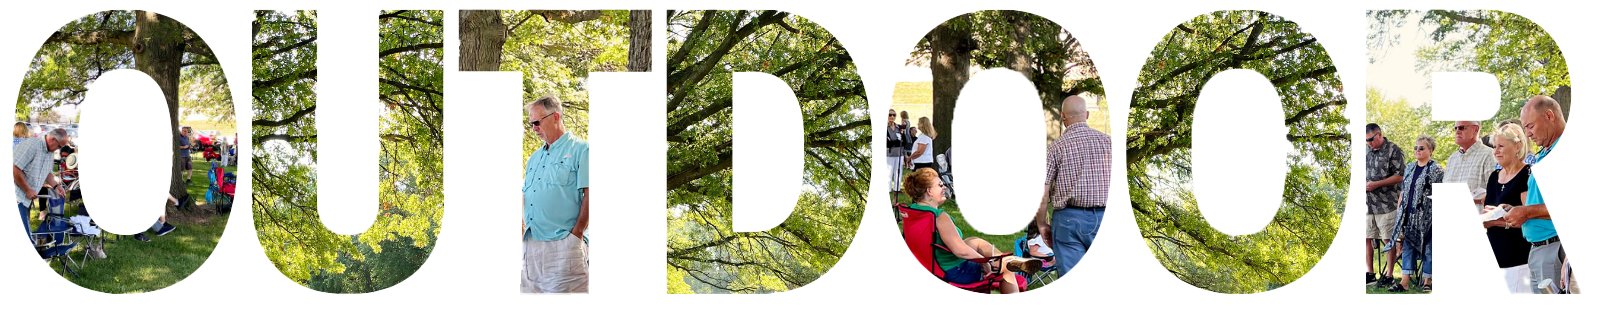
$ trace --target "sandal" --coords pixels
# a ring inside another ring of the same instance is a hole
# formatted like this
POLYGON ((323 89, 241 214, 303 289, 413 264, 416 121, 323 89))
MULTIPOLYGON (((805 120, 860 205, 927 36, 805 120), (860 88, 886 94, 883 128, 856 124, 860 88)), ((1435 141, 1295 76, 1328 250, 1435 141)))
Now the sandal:
POLYGON ((1421 289, 1423 292, 1428 293, 1432 292, 1432 287, 1430 284, 1426 284, 1422 286, 1421 289))
POLYGON ((1407 292, 1407 289, 1399 283, 1400 284, 1393 284, 1392 287, 1387 290, 1387 292, 1407 292))

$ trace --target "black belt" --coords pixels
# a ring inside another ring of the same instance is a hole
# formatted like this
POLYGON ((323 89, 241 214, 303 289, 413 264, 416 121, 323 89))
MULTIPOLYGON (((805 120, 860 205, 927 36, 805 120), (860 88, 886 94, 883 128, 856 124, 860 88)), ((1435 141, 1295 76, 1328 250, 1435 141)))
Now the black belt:
POLYGON ((1071 209, 1091 211, 1103 211, 1107 208, 1105 206, 1089 207, 1066 206, 1065 206, 1061 208, 1064 209, 1071 209))
POLYGON ((1559 242, 1560 240, 1558 236, 1553 237, 1542 241, 1536 242, 1530 242, 1533 247, 1537 247, 1544 246, 1550 244, 1559 242))

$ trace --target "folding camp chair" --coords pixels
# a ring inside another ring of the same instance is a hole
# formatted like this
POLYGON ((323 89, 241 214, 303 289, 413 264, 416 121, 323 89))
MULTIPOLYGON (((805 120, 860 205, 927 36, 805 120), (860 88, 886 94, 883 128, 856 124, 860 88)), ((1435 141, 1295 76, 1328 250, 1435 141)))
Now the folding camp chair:
MULTIPOLYGON (((77 244, 72 242, 71 231, 71 226, 48 220, 41 221, 38 226, 28 231, 30 241, 34 246, 40 257, 50 262, 60 262, 62 267, 62 276, 72 273, 75 277, 79 276, 73 268, 74 263, 69 253, 77 244)), ((41 195, 43 199, 49 195, 41 195)))
MULTIPOLYGON (((949 251, 943 244, 933 240, 937 233, 936 216, 930 212, 911 208, 903 204, 897 203, 893 206, 906 217, 901 220, 903 236, 908 247, 923 267, 940 279, 956 287, 975 292, 984 293, 1000 289, 1000 281, 1001 272, 989 275, 977 282, 966 284, 961 284, 945 280, 945 270, 939 266, 934 256, 934 249, 949 251)), ((969 260, 987 265, 995 262, 1000 259, 1012 255, 1003 253, 1003 255, 969 260)), ((1013 273, 1009 275, 1015 276, 1019 291, 1026 291, 1028 280, 1022 276, 1013 273)))
MULTIPOLYGON (((1051 282, 1057 279, 1058 268, 1049 260, 1044 260, 1041 268, 1039 272, 1031 276, 1027 285, 1031 285, 1037 282, 1042 286, 1051 282)), ((1037 256, 1032 256, 1030 248, 1026 243, 1028 237, 1024 236, 1015 240, 1014 246, 1016 251, 1015 255, 1020 257, 1029 258, 1034 258, 1037 256)), ((1026 275, 1019 272, 1018 275, 1026 275)), ((1051 257, 1055 256, 1052 253, 1051 257)))
POLYGON ((211 163, 211 168, 208 172, 209 185, 205 197, 208 204, 213 205, 216 210, 221 214, 228 213, 232 206, 235 190, 235 179, 233 173, 226 173, 224 169, 217 161, 211 163))

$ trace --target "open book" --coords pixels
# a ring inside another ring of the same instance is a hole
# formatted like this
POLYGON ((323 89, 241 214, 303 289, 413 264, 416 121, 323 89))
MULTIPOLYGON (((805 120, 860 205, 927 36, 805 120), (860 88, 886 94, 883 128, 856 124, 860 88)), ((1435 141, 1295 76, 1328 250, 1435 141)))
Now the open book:
POLYGON ((1484 207, 1482 214, 1483 221, 1489 221, 1501 219, 1506 215, 1507 211, 1499 207, 1489 205, 1484 207))

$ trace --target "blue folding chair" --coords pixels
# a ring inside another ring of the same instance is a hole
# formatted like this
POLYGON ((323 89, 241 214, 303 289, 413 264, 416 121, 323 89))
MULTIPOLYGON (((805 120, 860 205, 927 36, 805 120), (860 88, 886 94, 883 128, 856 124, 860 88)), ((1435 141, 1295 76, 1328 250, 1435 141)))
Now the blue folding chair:
MULTIPOLYGON (((73 262, 69 252, 78 245, 73 242, 70 236, 73 229, 70 225, 54 219, 46 219, 36 227, 28 230, 29 240, 33 245, 41 258, 51 262, 60 262, 62 267, 62 276, 72 273, 75 277, 79 276, 73 268, 73 262)), ((54 207, 64 203, 60 198, 52 198, 47 202, 47 206, 54 207)))
MULTIPOLYGON (((1042 286, 1051 282, 1057 279, 1058 269, 1055 264, 1048 259, 1046 259, 1039 272, 1028 278, 1028 284, 1031 285, 1037 282, 1042 286)), ((1017 256, 1027 258, 1045 258, 1030 255, 1030 249, 1026 243, 1027 237, 1025 236, 1016 239, 1014 245, 1017 256)), ((1017 273, 1020 275, 1026 275, 1022 273, 1017 273)), ((1048 257, 1055 257, 1053 254, 1048 257)))

